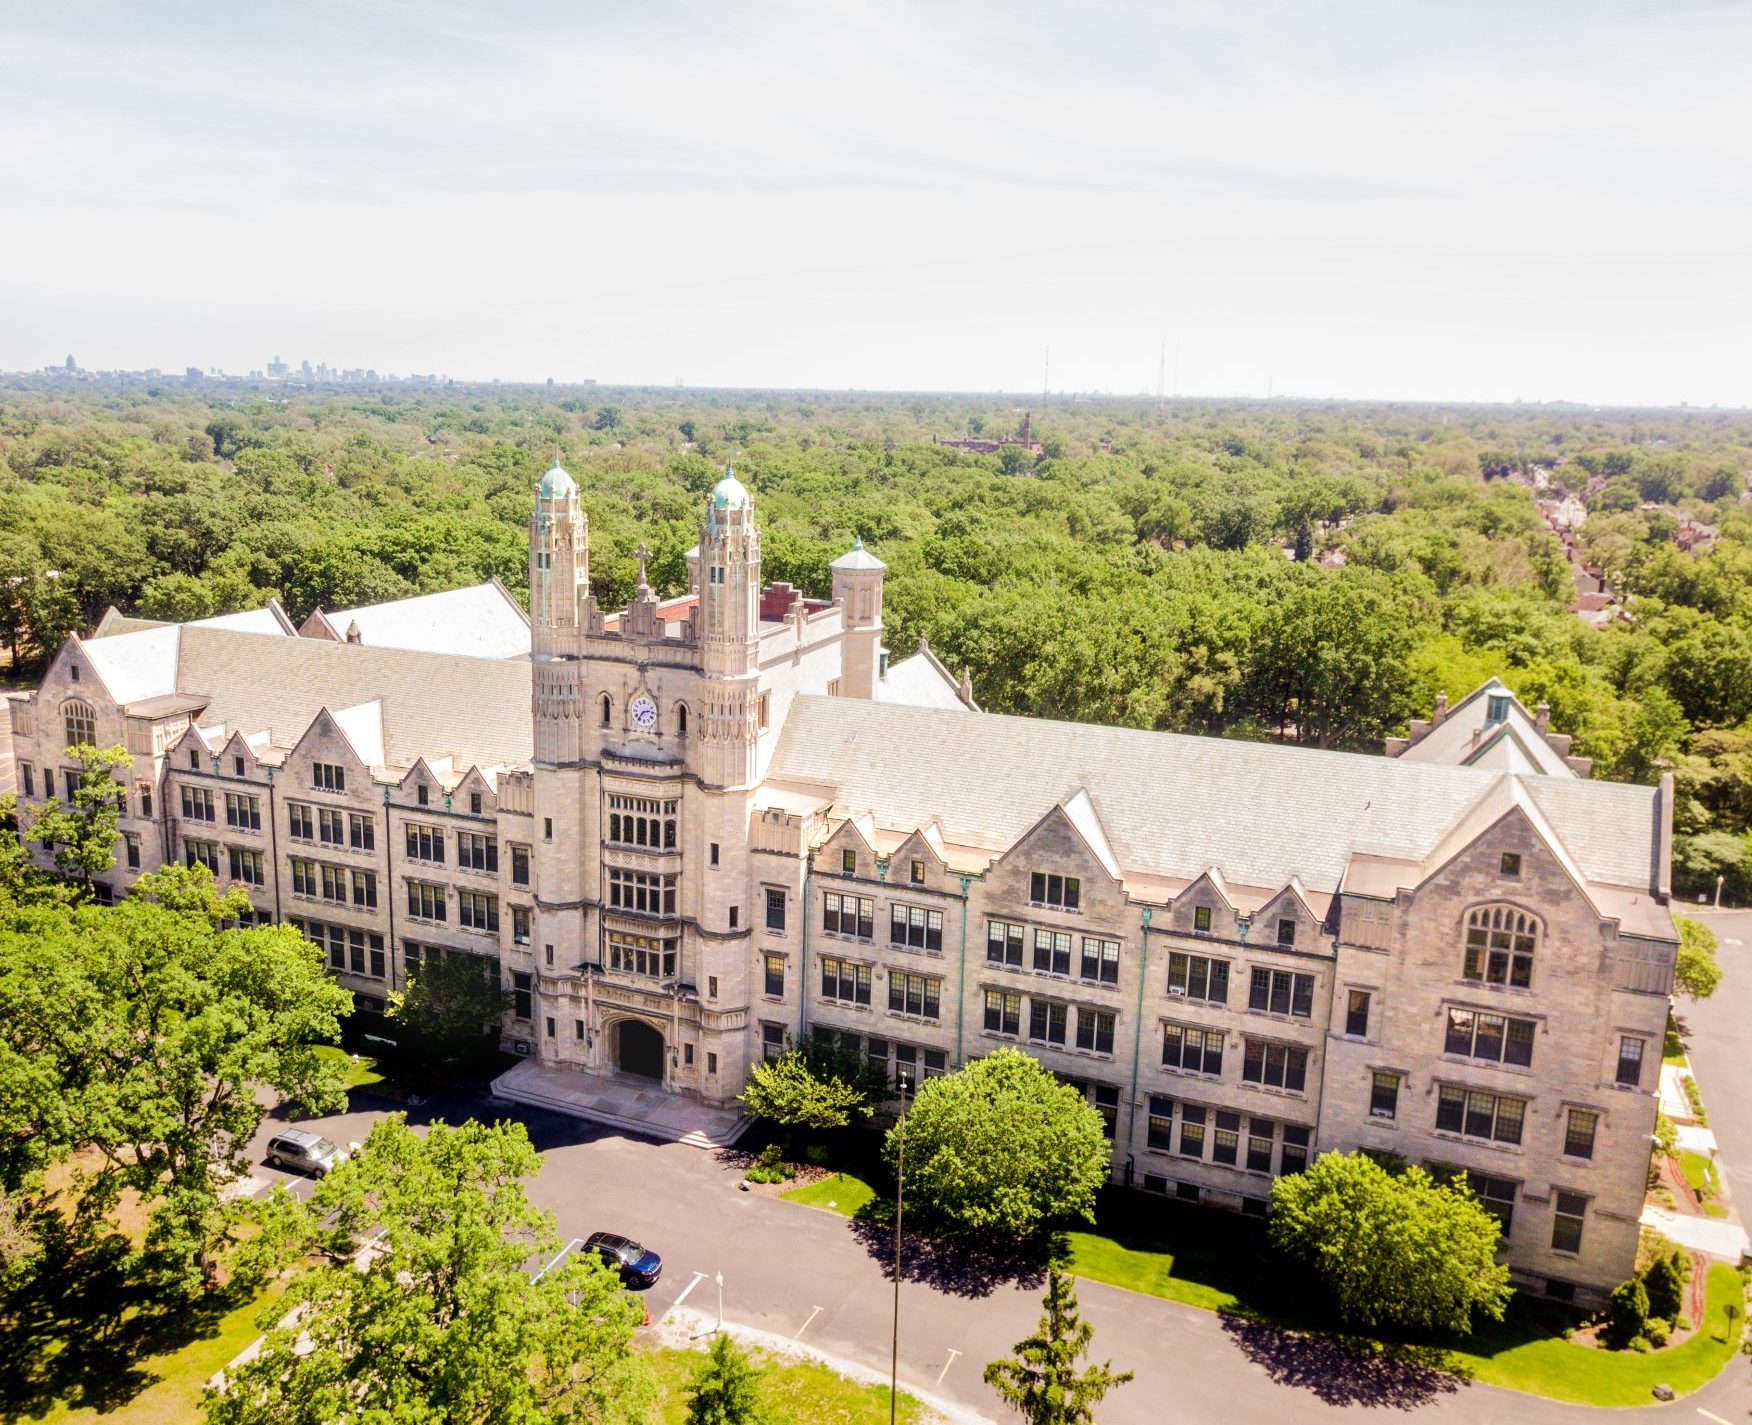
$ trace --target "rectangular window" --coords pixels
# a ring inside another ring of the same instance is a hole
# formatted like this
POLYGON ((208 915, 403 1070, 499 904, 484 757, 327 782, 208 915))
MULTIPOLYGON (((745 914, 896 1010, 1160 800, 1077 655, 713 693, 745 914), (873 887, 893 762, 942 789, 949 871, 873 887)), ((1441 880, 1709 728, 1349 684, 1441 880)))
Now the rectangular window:
POLYGON ((872 966, 829 956, 823 956, 821 962, 821 991, 824 998, 844 1003, 868 1006, 872 1003, 872 966))
POLYGON ((1275 1128, 1275 1123, 1271 1120, 1254 1117, 1249 1119, 1246 1166, 1250 1172, 1271 1173, 1275 1128))
POLYGON ((1208 934, 1211 930, 1212 924, 1212 916, 1211 907, 1204 905, 1194 907, 1194 933, 1208 934))
POLYGON ((342 794, 345 790, 345 775, 344 768, 338 765, 319 762, 312 762, 312 783, 320 790, 342 794))
POLYGON ((436 864, 445 864, 445 836, 440 828, 410 822, 405 829, 406 854, 409 859, 436 864))
POLYGON ((321 895, 324 900, 339 904, 345 904, 349 900, 346 869, 341 867, 319 862, 321 875, 321 895))
POLYGON ((126 852, 126 862, 128 869, 139 870, 141 863, 141 844, 139 838, 132 834, 124 834, 124 841, 126 852))
POLYGON ((1030 999, 1030 1027, 1029 1036, 1031 1040, 1063 1046, 1066 1041, 1067 1009, 1064 1005, 1036 999, 1030 999))
POLYGON ((610 969, 620 973, 655 979, 674 979, 677 967, 677 940, 673 938, 659 938, 611 930, 608 935, 608 964, 610 969))
POLYGON ((1179 1143, 1179 1154, 1191 1158, 1203 1158, 1207 1111, 1203 1106, 1182 1103, 1180 1107, 1181 1117, 1181 1129, 1179 1143))
POLYGON ((988 941, 987 956, 988 962, 1018 969, 1023 963, 1024 929, 1021 925, 992 919, 988 924, 988 941))
POLYGON ((443 921, 447 919, 446 893, 443 886, 410 880, 407 884, 407 909, 410 916, 428 920, 443 921))
POLYGON ((1507 1237, 1510 1231, 1519 1184, 1511 1180, 1482 1175, 1469 1170, 1466 1174, 1467 1183, 1478 1197, 1485 1209, 1498 1219, 1502 1236, 1507 1237))
POLYGON ((1120 1091, 1116 1086, 1095 1084, 1090 1087, 1090 1101, 1102 1118, 1104 1135, 1110 1141, 1114 1138, 1116 1129, 1120 1091))
POLYGON ((234 793, 226 793, 225 800, 227 825, 235 829, 257 831, 261 830, 260 805, 259 798, 253 795, 234 793))
POLYGON ((890 971, 888 978, 890 1012, 915 1015, 935 1020, 940 1017, 940 994, 942 981, 936 978, 890 971))
POLYGON ((911 884, 919 885, 925 883, 926 873, 926 863, 921 860, 911 860, 909 871, 909 879, 911 884))
POLYGON ((1282 1129, 1282 1148, 1280 1160, 1280 1173, 1286 1175, 1305 1171, 1308 1164, 1308 1156, 1312 1138, 1312 1133, 1309 1127, 1285 1123, 1282 1129))
POLYGON ((186 785, 181 788, 182 809, 184 818, 212 823, 216 820, 215 803, 211 789, 203 787, 191 787, 186 785))
POLYGON ((423 782, 416 785, 416 799, 417 805, 424 807, 429 805, 429 787, 423 782))
POLYGON ((316 863, 302 858, 293 857, 290 861, 293 894, 297 896, 314 897, 318 894, 319 882, 316 863))
POLYGON ((1552 1241, 1553 1250, 1569 1253, 1580 1253, 1587 1202, 1585 1195, 1570 1192, 1558 1191, 1556 1196, 1552 1241))
POLYGON ((1491 1062, 1523 1066, 1531 1065, 1536 1024, 1532 1021, 1454 1007, 1449 1007, 1443 1052, 1491 1062))
POLYGON ((336 809, 320 808, 318 812, 318 840, 324 844, 338 846, 344 845, 346 840, 346 822, 342 812, 336 809))
POLYGON ((874 899, 830 892, 824 894, 823 930, 829 933, 843 935, 867 941, 874 940, 874 899))
POLYGON ((1015 1037, 1020 1031, 1021 995, 995 990, 986 990, 985 995, 985 1029, 990 1032, 1015 1037))
POLYGON ((1436 1120, 1436 1129, 1482 1139, 1513 1144, 1521 1142, 1526 1101, 1461 1088, 1453 1085, 1439 1086, 1436 1120))
POLYGON ((1398 1095, 1401 1080, 1398 1074, 1376 1071, 1371 1076, 1370 1114, 1373 1119, 1396 1120, 1398 1095))
POLYGON ((576 1042, 584 1042, 586 1039, 586 1025, 584 1020, 580 1019, 574 1019, 574 1038, 576 1042))
POLYGON ((1081 980, 1104 984, 1116 984, 1118 980, 1120 945, 1118 941, 1092 937, 1083 937, 1080 976, 1081 980))
POLYGON ((1030 898, 1032 903, 1074 912, 1080 908, 1080 878, 1045 873, 1033 872, 1030 881, 1030 898))
POLYGON ((896 903, 891 906, 891 944, 906 948, 937 952, 942 950, 943 916, 942 911, 896 903))
POLYGON ((528 1021, 533 1015, 532 975, 526 972, 514 972, 512 977, 514 1002, 513 1014, 516 1019, 528 1021))
POLYGON ((1220 1164, 1235 1165, 1238 1160, 1240 1115, 1229 1111, 1217 1110, 1215 1114, 1214 1133, 1212 1143, 1212 1161, 1220 1164))
POLYGON ((786 927, 786 894, 782 889, 767 888, 765 892, 765 926, 768 931, 783 933, 786 927))
POLYGON ((356 871, 351 872, 352 903, 358 908, 376 909, 378 904, 376 875, 372 871, 356 871))
POLYGON ((784 993, 785 969, 785 960, 782 955, 768 954, 763 957, 764 979, 764 993, 769 996, 782 997, 784 993))
POLYGON ((1151 1095, 1149 1099, 1149 1113, 1147 1131, 1147 1143, 1149 1147, 1167 1151, 1172 1148, 1172 1130, 1173 1100, 1167 1097, 1151 1095))
POLYGON ((365 851, 375 850, 375 818, 369 814, 351 813, 348 818, 349 833, 348 842, 351 849, 365 851))
POLYGON ((1169 955, 1168 992, 1172 996, 1225 1005, 1228 1001, 1230 965, 1228 961, 1175 952, 1169 955))
POLYGON ((530 883, 530 851, 528 847, 514 844, 510 849, 511 859, 511 878, 514 885, 526 888, 530 883))
MULTIPOLYGON (((531 921, 530 910, 523 906, 512 906, 513 944, 528 945, 531 940, 531 921)), ((549 951, 548 964, 552 963, 550 946, 549 951)))
POLYGON ((1221 1073, 1225 1035, 1223 1031, 1167 1023, 1164 1027, 1162 1061, 1164 1066, 1193 1072, 1217 1075, 1221 1073))
POLYGON ((216 875, 218 871, 218 846, 213 842, 189 840, 185 842, 185 856, 187 866, 191 868, 198 864, 204 866, 216 875))
POLYGON ((1565 1140, 1563 1152, 1565 1156, 1591 1160, 1594 1153, 1598 1114, 1591 1110, 1572 1108, 1567 1113, 1565 1140))
POLYGON ((469 832, 457 832, 458 865, 465 869, 495 873, 498 869, 498 851, 496 838, 469 832))
MULTIPOLYGON (((677 913, 678 877, 673 874, 663 875, 610 868, 608 875, 609 906, 614 909, 648 915, 673 916, 677 913)), ((735 920, 733 915, 731 923, 734 928, 735 920)))
POLYGON ((1530 987, 1532 962, 1536 948, 1537 926, 1527 915, 1501 907, 1480 909, 1471 913, 1467 927, 1463 979, 1522 988, 1530 987))
POLYGON ((1371 998, 1370 992, 1352 989, 1348 993, 1348 1000, 1345 1027, 1345 1034, 1350 1037, 1367 1038, 1371 998))
POLYGON ((34 770, 31 764, 21 762, 19 766, 23 790, 26 797, 34 798, 36 794, 35 789, 34 770))
POLYGON ((1249 1038, 1244 1040, 1243 1081, 1300 1092, 1304 1091, 1306 1082, 1307 1050, 1298 1046, 1249 1038))
POLYGON ((464 890, 458 892, 459 908, 459 924, 464 928, 484 932, 496 933, 499 928, 498 898, 492 894, 464 890))
POLYGON ((1249 1010, 1309 1018, 1312 1013, 1314 976, 1255 967, 1250 974, 1249 1010))
POLYGON ((870 1037, 866 1042, 865 1053, 867 1065, 882 1077, 885 1083, 889 1081, 888 1052, 888 1041, 870 1037))
POLYGON ((150 820, 154 816, 153 805, 153 795, 151 785, 142 782, 138 787, 138 794, 140 809, 140 815, 142 819, 150 820))
POLYGON ((1621 1037, 1614 1082, 1620 1087, 1635 1088, 1640 1087, 1645 1041, 1639 1038, 1621 1037))
POLYGON ((785 1050, 785 1037, 783 1025, 769 1023, 762 1023, 762 1054, 765 1061, 770 1062, 783 1057, 785 1050))
POLYGON ((260 887, 265 881, 263 862, 260 852, 244 848, 227 847, 230 876, 232 880, 260 887))
POLYGON ((1500 865, 1500 874, 1506 878, 1518 878, 1521 870, 1521 855, 1516 852, 1505 852, 1501 854, 1500 865))
POLYGON ((842 872, 847 875, 855 875, 857 871, 857 856, 855 848, 846 848, 842 850, 842 872))
POLYGON ((1115 1020, 1114 1013, 1080 1008, 1077 1013, 1076 1048, 1110 1055, 1113 1051, 1115 1020))
POLYGON ((1034 935, 1033 967, 1036 971, 1069 977, 1070 971, 1072 937, 1067 933, 1036 929, 1034 935))
POLYGON ((1296 921, 1292 918, 1279 918, 1277 926, 1277 944, 1285 946, 1293 946, 1295 939, 1296 921))
POLYGON ((470 795, 470 814, 476 816, 482 816, 484 808, 484 802, 483 793, 473 791, 470 795))

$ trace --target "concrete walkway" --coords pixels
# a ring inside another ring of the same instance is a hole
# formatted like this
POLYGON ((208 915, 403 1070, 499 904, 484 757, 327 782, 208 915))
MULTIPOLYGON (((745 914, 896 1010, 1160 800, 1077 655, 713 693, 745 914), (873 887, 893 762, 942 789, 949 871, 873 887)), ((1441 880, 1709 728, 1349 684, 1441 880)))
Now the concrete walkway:
POLYGON ((1746 1230, 1736 1222, 1677 1213, 1658 1206, 1649 1205, 1644 1208, 1640 1221, 1645 1225, 1656 1228, 1675 1243, 1704 1253, 1714 1258, 1737 1266, 1748 1250, 1749 1242, 1746 1230))
POLYGON ((547 1069, 532 1061, 518 1064, 492 1082, 493 1097, 609 1125, 647 1137, 710 1150, 731 1146, 746 1128, 750 1119, 732 1110, 720 1110, 665 1093, 657 1082, 625 1076, 599 1077, 547 1069))

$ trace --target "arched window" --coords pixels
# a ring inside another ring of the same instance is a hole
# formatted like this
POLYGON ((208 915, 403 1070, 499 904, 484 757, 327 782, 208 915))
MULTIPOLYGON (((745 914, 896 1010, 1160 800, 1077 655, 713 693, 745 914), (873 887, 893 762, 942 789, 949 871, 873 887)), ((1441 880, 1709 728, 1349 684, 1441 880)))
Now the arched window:
POLYGON ((612 719, 612 700, 610 694, 604 693, 600 699, 600 720, 602 726, 607 727, 611 725, 612 719))
POLYGON ((1536 918, 1513 906, 1496 905, 1476 908, 1468 914, 1463 979, 1482 983, 1528 988, 1541 927, 1536 918))
POLYGON ((688 709, 686 703, 677 703, 675 710, 675 718, 677 736, 684 738, 688 735, 688 709))
POLYGON ((78 699, 65 701, 62 706, 67 746, 86 745, 96 745, 95 721, 95 710, 89 703, 78 699))

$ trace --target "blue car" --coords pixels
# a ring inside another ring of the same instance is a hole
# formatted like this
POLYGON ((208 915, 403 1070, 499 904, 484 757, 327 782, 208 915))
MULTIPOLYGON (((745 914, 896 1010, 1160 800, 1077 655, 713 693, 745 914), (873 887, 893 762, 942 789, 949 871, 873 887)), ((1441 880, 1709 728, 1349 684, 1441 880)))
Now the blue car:
POLYGON ((594 1254, 607 1265, 617 1271, 624 1285, 639 1289, 649 1288, 658 1281, 662 1268, 661 1257, 635 1241, 616 1234, 597 1231, 586 1240, 583 1250, 594 1254))

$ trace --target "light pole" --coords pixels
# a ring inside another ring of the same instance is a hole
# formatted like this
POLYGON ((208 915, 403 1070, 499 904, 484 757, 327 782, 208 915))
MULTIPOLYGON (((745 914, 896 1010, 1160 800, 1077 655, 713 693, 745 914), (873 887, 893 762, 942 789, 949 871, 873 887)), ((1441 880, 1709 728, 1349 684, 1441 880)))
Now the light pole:
POLYGON ((716 1275, 716 1283, 718 1291, 718 1313, 717 1330, 719 1334, 723 1334, 724 1328, 723 1294, 724 1282, 723 1272, 719 1271, 716 1275))
POLYGON ((893 1329, 891 1348, 891 1378, 890 1425, 895 1425, 897 1404, 898 1376, 898 1334, 901 1274, 901 1255, 904 1197, 904 1152, 908 1081, 905 1072, 901 1071, 898 1078, 901 1101, 901 1111, 898 1128, 897 1171, 897 1196, 895 1234, 893 1329))

